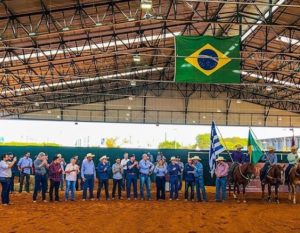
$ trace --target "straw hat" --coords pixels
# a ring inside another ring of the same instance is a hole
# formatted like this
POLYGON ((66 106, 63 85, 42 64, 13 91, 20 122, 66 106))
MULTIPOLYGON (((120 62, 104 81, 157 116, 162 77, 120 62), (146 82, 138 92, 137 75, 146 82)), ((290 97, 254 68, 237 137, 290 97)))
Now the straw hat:
POLYGON ((236 144, 235 147, 237 149, 242 149, 244 147, 240 144, 236 144))
POLYGON ((199 160, 200 162, 201 158, 199 156, 195 156, 191 159, 194 160, 199 160))
POLYGON ((89 153, 85 156, 88 158, 89 157, 94 157, 95 155, 91 153, 89 153))
POLYGON ((292 150, 296 150, 299 149, 295 146, 292 146, 291 149, 292 150))
POLYGON ((102 161, 104 159, 108 159, 110 158, 105 155, 103 156, 98 160, 102 161))
POLYGON ((216 161, 225 161, 224 157, 221 156, 217 158, 216 161))
POLYGON ((57 154, 56 157, 61 158, 62 158, 62 155, 61 154, 57 154))
POLYGON ((177 160, 175 156, 172 156, 170 160, 171 161, 177 160))
POLYGON ((268 151, 275 151, 275 148, 273 146, 269 146, 268 149, 268 151))

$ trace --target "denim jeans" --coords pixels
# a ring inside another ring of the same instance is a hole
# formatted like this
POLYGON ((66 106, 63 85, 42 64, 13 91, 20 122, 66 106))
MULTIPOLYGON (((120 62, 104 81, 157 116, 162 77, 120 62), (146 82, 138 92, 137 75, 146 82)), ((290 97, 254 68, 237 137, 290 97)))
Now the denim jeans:
POLYGON ((60 187, 60 189, 63 190, 64 188, 65 175, 63 173, 61 176, 60 187))
POLYGON ((48 182, 47 177, 48 179, 47 175, 42 175, 36 174, 35 177, 35 184, 33 196, 33 198, 34 202, 37 198, 37 195, 40 190, 42 193, 42 200, 45 200, 46 198, 46 192, 48 184, 46 183, 48 182))
POLYGON ((181 174, 179 175, 178 176, 178 182, 179 182, 178 186, 178 190, 181 190, 182 188, 182 183, 183 175, 181 174))
POLYGON ((90 199, 94 198, 93 192, 94 188, 94 175, 84 175, 85 180, 86 179, 83 186, 83 197, 81 198, 86 199, 87 197, 87 189, 89 189, 89 197, 90 199))
POLYGON ((59 191, 60 181, 54 181, 50 179, 50 183, 49 196, 50 201, 53 201, 53 190, 55 193, 55 201, 59 201, 59 191))
POLYGON ((205 201, 207 201, 206 190, 205 191, 204 178, 202 177, 196 177, 195 180, 196 186, 197 200, 200 201, 203 199, 205 201), (201 192, 202 194, 202 199, 201 196, 201 192))
POLYGON ((11 178, 1 177, 0 180, 0 182, 2 186, 1 198, 2 204, 9 204, 9 196, 10 192, 11 178))
POLYGON ((127 198, 130 198, 131 184, 133 184, 134 198, 137 198, 137 175, 135 174, 127 173, 126 185, 127 185, 126 189, 127 193, 127 198))
POLYGON ((74 181, 66 180, 66 184, 65 199, 68 200, 69 198, 69 193, 71 190, 71 200, 75 200, 75 191, 76 181, 74 181))
POLYGON ((221 178, 216 178, 216 201, 220 201, 220 192, 222 192, 222 200, 224 201, 226 198, 226 190, 227 178, 225 177, 219 177, 221 178))
POLYGON ((177 199, 178 197, 178 191, 179 181, 178 176, 170 176, 170 198, 173 199, 173 198, 177 199), (175 197, 174 195, 175 192, 175 197))
POLYGON ((113 179, 113 185, 112 194, 112 198, 116 198, 115 197, 116 188, 118 188, 118 196, 119 200, 121 198, 122 184, 123 179, 113 179))
POLYGON ((189 197, 189 189, 191 190, 190 193, 191 194, 190 197, 191 200, 194 199, 194 190, 195 182, 192 180, 186 180, 185 183, 185 199, 188 199, 189 197))
POLYGON ((150 199, 151 197, 151 179, 149 175, 141 174, 140 175, 140 192, 141 198, 144 198, 144 186, 146 186, 147 198, 150 199))
POLYGON ((127 189, 127 170, 123 170, 124 174, 123 174, 122 189, 124 192, 126 187, 127 189))
POLYGON ((156 196, 157 200, 162 199, 164 200, 165 198, 165 176, 159 177, 160 176, 156 176, 156 187, 157 191, 156 192, 156 196))
POLYGON ((107 200, 109 198, 108 185, 108 179, 99 179, 98 184, 97 194, 97 198, 100 199, 101 195, 101 190, 104 185, 105 191, 105 195, 107 200))
POLYGON ((26 179, 25 184, 25 191, 28 192, 29 192, 30 188, 29 190, 30 186, 30 174, 28 174, 21 172, 20 175, 20 181, 19 192, 21 193, 23 189, 24 179, 26 179))

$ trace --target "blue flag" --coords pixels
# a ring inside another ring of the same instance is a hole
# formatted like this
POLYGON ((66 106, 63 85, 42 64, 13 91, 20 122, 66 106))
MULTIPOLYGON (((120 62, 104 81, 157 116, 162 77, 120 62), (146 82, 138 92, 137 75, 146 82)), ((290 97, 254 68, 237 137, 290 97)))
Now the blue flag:
POLYGON ((214 122, 212 122, 211 131, 210 142, 211 140, 209 155, 209 162, 211 177, 213 177, 215 170, 215 161, 218 155, 222 153, 225 149, 220 142, 219 138, 216 131, 216 126, 214 122))

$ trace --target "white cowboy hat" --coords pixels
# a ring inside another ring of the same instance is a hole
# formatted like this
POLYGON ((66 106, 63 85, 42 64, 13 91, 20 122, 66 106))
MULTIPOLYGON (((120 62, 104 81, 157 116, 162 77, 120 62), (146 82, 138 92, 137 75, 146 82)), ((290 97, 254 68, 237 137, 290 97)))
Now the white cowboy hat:
POLYGON ((58 159, 59 158, 62 158, 62 155, 61 154, 57 154, 58 159))
POLYGON ((292 146, 291 149, 292 150, 296 150, 299 149, 295 146, 292 146))
POLYGON ((95 155, 91 153, 89 153, 85 156, 88 158, 89 157, 94 157, 95 155))
POLYGON ((224 157, 221 156, 217 158, 216 161, 225 161, 224 157))
POLYGON ((176 157, 172 156, 170 160, 171 161, 177 160, 176 157))
POLYGON ((195 160, 199 160, 200 162, 201 158, 199 156, 195 156, 190 159, 195 160))
POLYGON ((108 159, 110 158, 105 155, 103 156, 98 160, 102 161, 104 159, 108 159))
POLYGON ((275 148, 273 146, 269 146, 268 149, 268 151, 275 151, 275 148))

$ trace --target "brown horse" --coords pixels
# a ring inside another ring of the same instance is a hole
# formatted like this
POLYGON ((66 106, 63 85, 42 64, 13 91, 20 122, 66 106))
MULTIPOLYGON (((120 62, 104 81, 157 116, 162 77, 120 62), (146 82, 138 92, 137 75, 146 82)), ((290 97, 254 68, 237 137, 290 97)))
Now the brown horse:
MULTIPOLYGON (((237 199, 238 202, 240 202, 239 198, 240 190, 240 185, 244 186, 243 187, 243 202, 246 203, 246 199, 245 192, 246 186, 249 184, 250 180, 255 178, 255 166, 249 163, 245 163, 247 164, 237 165, 234 169, 232 175, 232 182, 234 187, 233 192, 234 199, 237 199)), ((230 195, 231 186, 230 181, 229 184, 229 193, 230 195)))
POLYGON ((271 202, 271 187, 274 186, 275 186, 275 201, 279 204, 278 191, 279 186, 283 184, 284 182, 284 169, 285 165, 283 166, 281 166, 277 164, 274 165, 273 165, 268 169, 266 178, 264 183, 261 179, 262 193, 262 199, 264 199, 265 193, 265 186, 267 183, 268 187, 268 201, 271 202))
POLYGON ((293 195, 293 203, 296 204, 296 187, 299 186, 300 186, 300 162, 299 162, 290 170, 289 175, 288 186, 289 194, 289 198, 290 202, 292 199, 292 193, 293 195))

